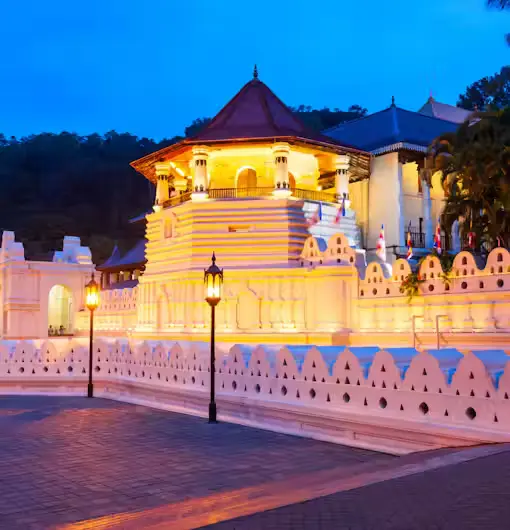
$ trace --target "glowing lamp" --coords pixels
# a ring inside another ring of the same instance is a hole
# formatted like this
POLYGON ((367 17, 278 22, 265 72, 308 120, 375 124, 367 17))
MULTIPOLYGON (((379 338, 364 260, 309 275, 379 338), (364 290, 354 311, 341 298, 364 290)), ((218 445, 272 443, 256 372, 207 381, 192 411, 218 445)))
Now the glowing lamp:
POLYGON ((218 267, 215 263, 216 259, 213 251, 212 259, 212 263, 209 268, 204 271, 205 299, 212 308, 217 305, 221 299, 223 278, 223 270, 218 267))
POLYGON ((94 280, 94 273, 92 273, 90 283, 89 281, 85 287, 86 302, 86 306, 90 311, 94 311, 99 305, 99 287, 98 283, 94 280))
POLYGON ((205 299, 211 307, 211 321, 210 366, 210 392, 209 415, 209 423, 217 423, 217 412, 215 398, 215 307, 221 300, 223 277, 223 270, 217 267, 215 255, 213 251, 212 259, 212 263, 209 268, 204 271, 205 299))

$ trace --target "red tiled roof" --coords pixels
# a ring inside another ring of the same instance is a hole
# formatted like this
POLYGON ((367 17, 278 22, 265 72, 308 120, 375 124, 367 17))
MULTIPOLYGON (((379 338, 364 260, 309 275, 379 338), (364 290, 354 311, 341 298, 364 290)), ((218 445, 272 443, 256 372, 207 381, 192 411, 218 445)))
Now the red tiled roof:
MULTIPOLYGON (((363 158, 361 173, 368 174, 369 154, 356 147, 339 142, 335 139, 316 132, 307 127, 255 74, 253 79, 244 85, 241 89, 220 111, 209 124, 196 135, 146 156, 131 163, 134 168, 153 181, 154 177, 151 165, 158 159, 185 149, 192 145, 236 141, 291 141, 310 143, 339 152, 350 152, 357 158, 363 158)), ((352 160, 351 165, 356 168, 359 164, 357 160, 352 160)))
MULTIPOLYGON (((237 94, 229 101, 209 124, 194 137, 188 140, 194 142, 221 141, 239 139, 275 139, 292 137, 306 139, 335 146, 339 145, 334 140, 311 130, 272 92, 266 84, 255 77, 245 84, 237 94)), ((342 147, 351 147, 343 144, 342 147)))

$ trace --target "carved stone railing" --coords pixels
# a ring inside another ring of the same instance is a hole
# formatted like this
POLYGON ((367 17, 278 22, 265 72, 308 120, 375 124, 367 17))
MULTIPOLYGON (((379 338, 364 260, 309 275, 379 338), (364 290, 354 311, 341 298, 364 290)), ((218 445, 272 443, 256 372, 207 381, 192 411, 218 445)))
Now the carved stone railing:
MULTIPOLYGON (((217 400, 220 419, 295 434, 399 454, 430 448, 510 441, 510 364, 504 351, 460 352, 454 349, 425 352, 407 348, 390 349, 299 346, 268 346, 236 345, 222 351, 221 344, 217 351, 217 400)), ((209 379, 209 346, 203 343, 111 341, 101 339, 94 342, 94 377, 97 395, 205 416, 207 412, 209 379)), ((71 393, 84 395, 86 388, 88 351, 85 340, 54 339, 47 341, 0 342, 0 393, 71 393)))
MULTIPOLYGON (((212 188, 208 190, 208 196, 212 199, 234 199, 257 198, 267 198, 271 197, 275 187, 248 187, 246 188, 212 188)), ((337 202, 336 196, 330 193, 323 191, 300 189, 295 188, 290 190, 293 197, 305 200, 335 203, 337 202)), ((165 208, 179 205, 191 199, 191 192, 187 192, 180 195, 175 196, 171 198, 164 203, 165 208)))

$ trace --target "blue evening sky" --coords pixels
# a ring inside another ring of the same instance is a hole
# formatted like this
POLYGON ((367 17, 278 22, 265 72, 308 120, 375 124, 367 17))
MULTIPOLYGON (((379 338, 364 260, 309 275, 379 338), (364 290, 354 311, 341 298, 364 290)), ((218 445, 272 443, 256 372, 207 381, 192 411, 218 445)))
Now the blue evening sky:
POLYGON ((416 110, 432 92, 436 99, 453 104, 469 83, 495 72, 508 62, 510 50, 504 43, 504 34, 510 31, 510 14, 485 9, 485 0, 86 0, 0 0, 0 129, 6 136, 67 130, 84 134, 114 130, 160 139, 178 134, 196 117, 212 116, 250 79, 255 61, 258 65, 261 79, 287 104, 346 109, 350 104, 360 104, 373 112, 389 106, 393 94, 399 106, 416 110))

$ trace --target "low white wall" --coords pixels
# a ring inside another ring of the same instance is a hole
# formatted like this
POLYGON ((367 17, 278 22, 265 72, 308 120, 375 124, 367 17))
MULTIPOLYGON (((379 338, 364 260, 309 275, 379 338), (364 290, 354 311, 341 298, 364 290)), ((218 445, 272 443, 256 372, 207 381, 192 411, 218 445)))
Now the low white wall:
MULTIPOLYGON (((463 354, 455 349, 421 352, 408 348, 395 349, 292 346, 285 347, 236 345, 228 349, 220 345, 217 351, 217 399, 220 419, 320 439, 399 454, 431 448, 503 441, 510 441, 510 368, 504 351, 467 352, 463 354)), ((209 378, 209 358, 208 343, 138 342, 97 340, 94 345, 94 373, 97 395, 203 416, 207 413, 209 378)), ((51 341, 0 341, 0 393, 62 393, 85 394, 89 351, 84 340, 55 339, 51 341)))

